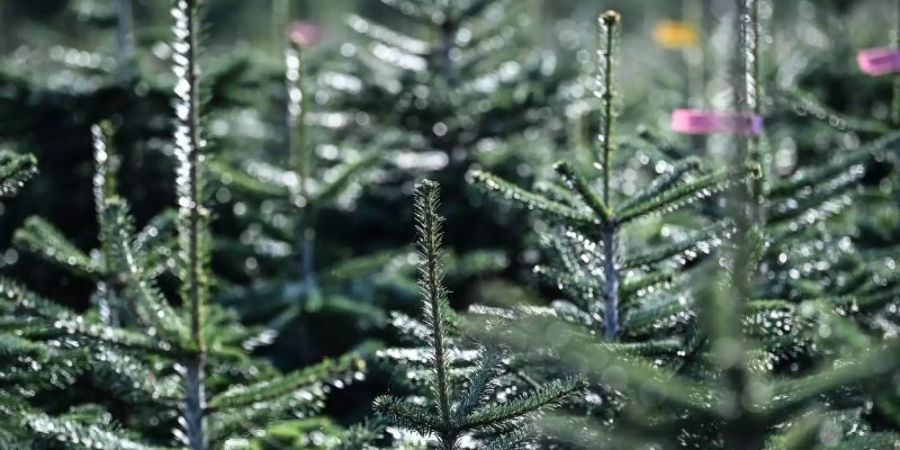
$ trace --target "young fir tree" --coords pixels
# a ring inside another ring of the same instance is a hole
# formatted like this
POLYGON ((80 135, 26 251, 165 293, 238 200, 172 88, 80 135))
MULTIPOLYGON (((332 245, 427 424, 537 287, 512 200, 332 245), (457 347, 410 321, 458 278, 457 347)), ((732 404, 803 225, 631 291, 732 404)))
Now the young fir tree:
MULTIPOLYGON (((172 134, 171 107, 174 77, 168 69, 171 52, 167 51, 169 2, 134 3, 138 24, 134 57, 124 62, 130 67, 119 71, 114 43, 118 21, 113 0, 69 0, 37 5, 18 4, 3 8, 4 31, 12 34, 6 42, 18 49, 0 54, 0 89, 6 93, 0 100, 0 140, 16 149, 33 153, 42 161, 42 173, 17 200, 6 205, 0 236, 9 236, 28 216, 37 215, 65 231, 66 238, 82 249, 92 248, 97 236, 96 210, 91 194, 92 161, 90 125, 107 120, 116 124, 115 143, 122 161, 118 189, 122 196, 132 200, 133 215, 141 223, 148 223, 155 214, 168 207, 174 194, 171 183, 147 183, 146 180, 166 179, 172 171, 169 142, 172 134), (49 192, 67 192, 69 196, 45 195, 49 192)), ((45 286, 44 293, 63 303, 82 307, 93 285, 87 282, 91 277, 69 276, 75 272, 39 263, 26 254, 20 264, 10 265, 5 273, 27 284, 45 286)), ((211 86, 209 100, 217 114, 233 112, 245 73, 241 58, 229 57, 210 61, 204 81, 211 86)))
MULTIPOLYGON (((651 366, 689 370, 703 339, 695 332, 696 308, 694 297, 683 289, 691 280, 690 263, 713 251, 733 230, 733 223, 725 218, 695 218, 687 223, 696 231, 646 236, 648 218, 672 217, 677 211, 756 176, 758 169, 753 165, 737 165, 732 169, 711 170, 694 157, 662 165, 666 170, 641 190, 625 195, 625 177, 615 177, 615 168, 632 155, 616 155, 621 144, 613 135, 619 108, 614 80, 620 16, 614 12, 607 12, 598 19, 600 43, 595 95, 601 102, 597 163, 588 170, 600 172, 595 182, 586 178, 571 164, 561 161, 554 166, 563 182, 558 185, 545 185, 534 191, 525 190, 489 173, 475 171, 470 174, 471 182, 537 211, 550 222, 542 238, 552 252, 549 261, 535 268, 537 274, 566 295, 567 301, 555 300, 549 308, 528 306, 504 310, 477 306, 472 311, 478 315, 505 317, 509 319, 546 316, 558 317, 598 340, 598 344, 612 353, 638 359, 651 366)), ((627 404, 627 398, 603 385, 591 385, 590 394, 579 399, 580 407, 592 414, 611 419, 627 404)), ((536 352, 519 356, 513 364, 534 379, 559 376, 547 354, 536 352)), ((655 153, 666 153, 662 147, 655 153)))
POLYGON ((331 312, 371 325, 382 323, 384 314, 375 304, 374 295, 361 295, 367 290, 358 288, 405 265, 399 262, 407 255, 405 251, 387 251, 334 262, 334 254, 346 255, 350 250, 321 231, 334 222, 319 220, 323 213, 347 215, 356 209, 355 198, 362 184, 372 180, 386 158, 392 136, 387 132, 363 152, 355 149, 351 140, 345 140, 341 146, 332 144, 352 120, 343 115, 316 107, 314 84, 317 73, 307 64, 312 52, 310 45, 294 34, 288 26, 289 10, 287 2, 277 1, 282 6, 274 26, 280 30, 278 50, 283 54, 283 73, 279 78, 279 123, 272 128, 278 131, 278 159, 286 160, 286 164, 272 164, 260 159, 247 158, 242 153, 235 163, 220 161, 211 164, 214 174, 229 199, 229 203, 239 204, 245 211, 235 218, 247 223, 240 235, 240 245, 233 245, 225 235, 220 238, 224 246, 233 249, 240 247, 243 255, 252 259, 255 272, 269 278, 266 282, 232 290, 222 301, 237 308, 247 320, 262 322, 279 331, 304 327, 302 316, 331 312), (260 307, 262 297, 266 306, 260 307))
POLYGON ((426 388, 424 405, 414 399, 403 399, 391 396, 378 397, 374 407, 395 426, 415 431, 427 437, 428 447, 447 450, 473 447, 497 450, 523 448, 532 438, 526 419, 563 401, 582 389, 577 377, 552 382, 516 393, 504 379, 510 375, 504 371, 505 349, 495 342, 486 344, 470 342, 456 331, 456 319, 448 303, 448 293, 443 281, 442 217, 437 212, 439 205, 439 187, 434 181, 424 180, 417 185, 415 205, 419 253, 420 287, 422 299, 422 320, 407 318, 400 321, 404 329, 411 332, 411 337, 425 344, 423 348, 387 350, 386 354, 400 361, 407 373, 417 373, 426 388))
MULTIPOLYGON (((467 0, 451 2, 440 0, 385 0, 365 5, 365 10, 384 18, 370 19, 364 14, 348 16, 347 24, 355 36, 340 47, 343 54, 327 67, 339 75, 324 80, 317 90, 331 110, 350 112, 365 125, 357 132, 364 135, 389 130, 399 131, 402 138, 393 168, 389 166, 381 183, 363 190, 364 204, 402 212, 401 218, 372 215, 356 231, 382 230, 392 241, 404 231, 402 224, 411 219, 411 211, 402 200, 414 181, 424 175, 439 181, 447 195, 447 214, 454 220, 483 223, 477 233, 455 228, 447 230, 446 243, 450 252, 464 258, 498 261, 483 273, 517 270, 518 257, 524 252, 522 217, 518 212, 506 210, 502 215, 484 208, 473 208, 481 199, 465 184, 463 175, 474 163, 520 179, 530 177, 531 161, 546 159, 550 146, 543 125, 557 122, 551 111, 563 82, 572 75, 552 57, 526 44, 533 38, 526 32, 532 24, 522 9, 531 7, 527 2, 500 0, 467 0), (514 248, 515 259, 509 260, 496 249, 514 248), (470 254, 488 249, 494 250, 492 256, 470 254), (527 141, 535 151, 519 152, 527 141)), ((471 276, 463 281, 471 285, 471 276)))
MULTIPOLYGON (((128 430, 119 432, 100 406, 73 406, 68 414, 49 419, 21 406, 3 413, 25 430, 44 435, 65 448, 145 448, 140 442, 150 445, 172 445, 176 443, 195 449, 249 446, 249 433, 265 429, 272 421, 316 413, 329 386, 340 386, 355 378, 361 363, 351 355, 284 375, 249 360, 235 341, 235 332, 221 325, 219 316, 208 312, 208 216, 203 206, 203 153, 197 60, 199 19, 196 1, 178 1, 172 11, 175 19, 177 93, 175 146, 178 163, 178 251, 175 265, 181 285, 181 308, 174 308, 155 286, 156 273, 149 269, 143 247, 135 246, 134 231, 123 200, 102 195, 101 214, 106 216, 111 253, 126 270, 123 293, 128 314, 135 319, 130 326, 112 325, 93 315, 77 315, 6 280, 2 281, 4 334, 27 362, 40 349, 71 348, 72 353, 89 353, 89 357, 69 360, 70 371, 81 371, 97 378, 107 377, 100 385, 114 391, 110 398, 129 405, 128 414, 123 418, 128 430), (159 426, 176 432, 159 435, 159 426)), ((41 366, 33 364, 23 376, 42 377, 41 366)), ((100 164, 97 178, 105 182, 108 165, 100 164)))
POLYGON ((613 169, 617 144, 614 133, 617 112, 614 78, 619 20, 617 12, 607 12, 599 18, 601 48, 599 52, 600 69, 595 94, 603 103, 600 131, 598 165, 601 169, 597 182, 587 180, 570 164, 561 161, 554 167, 565 183, 534 192, 523 189, 491 174, 479 171, 470 173, 471 180, 479 185, 545 214, 558 225, 544 238, 556 247, 561 267, 541 266, 535 270, 572 294, 574 304, 565 306, 573 318, 589 326, 605 340, 611 342, 653 332, 654 324, 661 319, 689 309, 683 297, 653 295, 654 288, 671 282, 686 262, 711 248, 732 226, 726 221, 708 223, 701 230, 678 241, 642 249, 640 242, 627 242, 625 233, 641 219, 673 212, 753 176, 756 171, 755 167, 709 170, 694 157, 670 165, 669 171, 659 176, 644 189, 625 198, 617 192, 613 169))
MULTIPOLYGON (((600 435, 610 436, 609 447, 652 442, 665 448, 679 446, 739 448, 762 448, 767 439, 774 448, 808 448, 784 444, 774 431, 785 424, 798 407, 824 399, 830 407, 828 423, 843 435, 834 438, 889 445, 897 436, 872 431, 877 427, 866 418, 869 395, 889 393, 890 369, 879 368, 875 362, 895 350, 874 337, 839 316, 854 312, 843 303, 847 298, 832 297, 797 300, 757 300, 758 292, 767 292, 771 277, 756 277, 773 229, 767 222, 758 222, 761 207, 778 203, 762 195, 764 184, 757 179, 749 183, 744 198, 732 202, 729 226, 739 242, 730 263, 724 266, 732 273, 734 288, 721 298, 707 294, 666 303, 643 300, 652 314, 641 314, 640 308, 625 316, 626 333, 630 319, 651 319, 651 337, 663 337, 670 314, 700 315, 700 322, 690 320, 690 333, 680 341, 670 342, 668 353, 664 342, 641 342, 636 345, 590 343, 594 338, 576 328, 591 323, 592 316, 577 308, 558 306, 548 313, 577 327, 549 328, 570 336, 553 340, 548 351, 555 353, 554 345, 573 352, 563 358, 584 367, 585 360, 598 362, 590 371, 608 396, 625 400, 605 403, 607 410, 600 415, 614 418, 600 435), (775 366, 786 350, 816 354, 816 364, 789 380, 775 366), (697 385, 680 392, 675 377, 688 376, 696 383, 727 381, 725 392, 697 385), (725 410, 710 414, 719 406, 716 399, 743 398, 751 392, 760 403, 739 401, 739 411, 725 410), (688 410, 681 419, 660 417, 679 408, 666 409, 665 402, 681 395, 688 410), (853 368, 840 367, 848 347, 872 356, 853 368), (840 338, 820 340, 822 322, 827 337, 831 326, 841 330, 840 338), (664 364, 667 354, 678 354, 675 365, 664 364), (766 383, 772 383, 768 391, 751 391, 766 383), (841 379, 853 387, 841 393, 841 379), (645 417, 651 407, 664 413, 645 417), (698 400, 710 400, 706 403, 688 404, 698 400), (811 388, 796 391, 797 385, 811 388)), ((586 206, 592 206, 598 224, 603 217, 613 217, 601 198, 563 166, 563 173, 571 179, 568 189, 554 189, 552 198, 517 188, 486 174, 473 174, 475 178, 515 199, 576 224, 585 217, 586 206), (575 194, 582 196, 581 203, 570 203, 575 194)), ((590 265, 593 258, 606 262, 591 242, 585 251, 565 253, 558 283, 594 305, 605 314, 611 289, 582 281, 587 276, 609 280, 605 264, 590 265)), ((755 81, 755 2, 739 2, 739 35, 734 80, 739 112, 753 113, 755 81)), ((737 164, 760 162, 759 141, 740 138, 737 164)), ((676 245, 651 254, 673 256, 692 247, 676 245)), ((858 154, 883 151, 890 141, 876 141, 858 154)), ((814 212, 807 217, 820 218, 815 200, 802 204, 814 212)), ((876 295, 871 304, 885 308, 890 298, 876 295)), ((597 441, 583 441, 582 445, 596 449, 597 441)), ((601 325, 608 330, 608 315, 603 315, 601 325)), ((529 351, 525 358, 541 351, 525 346, 529 351)), ((534 308, 516 316, 534 315, 534 308)), ((559 431, 569 428, 565 422, 559 422, 559 431)), ((541 335, 532 328, 525 335, 541 335)), ((609 136, 601 134, 601 144, 609 136)))

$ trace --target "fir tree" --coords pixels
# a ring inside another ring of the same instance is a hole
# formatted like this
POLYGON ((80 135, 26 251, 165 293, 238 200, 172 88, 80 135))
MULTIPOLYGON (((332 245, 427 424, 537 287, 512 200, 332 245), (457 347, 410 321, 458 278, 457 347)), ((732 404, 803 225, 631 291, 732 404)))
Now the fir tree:
MULTIPOLYGON (((526 30, 531 22, 522 9, 530 7, 525 3, 505 0, 479 0, 452 2, 429 0, 386 0, 370 5, 371 14, 352 14, 345 20, 354 37, 341 46, 348 57, 342 56, 325 66, 340 76, 330 77, 318 88, 330 109, 349 113, 363 121, 356 133, 363 136, 388 130, 400 132, 394 161, 379 184, 365 187, 362 199, 369 204, 403 212, 402 220, 377 218, 367 222, 368 229, 386 230, 393 237, 404 231, 396 226, 411 219, 409 208, 401 202, 404 190, 425 174, 439 182, 447 193, 448 213, 453 220, 485 223, 476 234, 452 228, 447 235, 448 250, 462 258, 469 258, 468 253, 511 246, 518 253, 523 251, 520 214, 507 210, 502 214, 471 207, 480 200, 464 182, 463 174, 474 165, 485 166, 520 179, 532 175, 525 172, 532 162, 546 157, 547 151, 519 152, 524 142, 540 150, 553 133, 544 133, 543 123, 556 123, 553 113, 564 81, 573 75, 535 48, 526 30), (369 18, 380 12, 384 18, 369 18)), ((513 258, 491 272, 517 267, 513 258)))
MULTIPOLYGON (((103 230, 112 256, 126 271, 124 294, 128 313, 135 317, 133 326, 106 324, 93 315, 80 316, 6 280, 1 284, 4 294, 4 336, 14 359, 29 362, 42 351, 61 359, 58 341, 66 343, 61 347, 82 358, 68 360, 69 372, 84 372, 107 383, 109 390, 121 389, 122 400, 131 404, 131 431, 117 431, 114 422, 91 405, 73 407, 67 416, 49 417, 13 402, 4 415, 42 438, 59 441, 68 448, 146 448, 138 442, 162 442, 167 446, 177 441, 191 449, 247 445, 247 432, 265 428, 274 420, 295 415, 310 415, 319 409, 328 386, 340 386, 353 379, 361 364, 354 356, 326 362, 286 375, 278 375, 274 370, 253 363, 243 354, 240 332, 226 327, 221 314, 207 307, 208 218, 202 203, 202 148, 197 58, 198 4, 192 1, 179 1, 173 9, 179 54, 176 58, 176 73, 179 77, 175 146, 179 166, 177 175, 179 215, 177 220, 179 244, 176 266, 182 287, 180 310, 173 307, 155 286, 156 272, 149 270, 144 251, 136 242, 124 202, 109 195, 109 170, 102 140, 98 140, 98 209, 109 227, 103 230), (155 437, 152 428, 166 422, 171 427, 177 421, 175 439, 155 437)), ((40 366, 33 367, 20 377, 41 377, 40 366)), ((36 229, 38 235, 47 230, 36 229)), ((78 250, 66 248, 72 254, 78 250)))
MULTIPOLYGON (((723 327, 717 336, 703 326, 719 328, 719 316, 712 314, 717 305, 700 301, 702 297, 675 295, 650 296, 637 305, 629 305, 622 331, 637 342, 598 346, 596 357, 602 361, 616 355, 630 364, 637 364, 633 370, 668 380, 672 375, 653 375, 654 371, 646 372, 645 364, 664 372, 689 373, 696 377, 718 379, 714 368, 703 361, 715 361, 716 344, 743 341, 742 332, 760 344, 737 358, 741 361, 733 368, 720 367, 724 378, 733 377, 735 384, 727 388, 739 393, 747 388, 751 371, 755 376, 771 371, 777 362, 796 361, 797 353, 812 352, 819 360, 814 366, 820 369, 834 363, 828 346, 817 342, 815 326, 810 326, 812 310, 832 314, 848 314, 842 299, 823 295, 792 300, 765 300, 753 298, 758 288, 762 292, 771 292, 772 283, 759 284, 756 275, 759 265, 775 239, 797 238, 798 225, 784 227, 784 222, 775 220, 754 223, 747 220, 760 220, 763 208, 777 206, 779 198, 773 198, 771 188, 757 177, 748 183, 748 196, 735 204, 748 206, 754 212, 750 219, 743 213, 731 215, 736 219, 725 221, 725 233, 719 228, 719 236, 735 235, 740 244, 729 268, 736 275, 731 280, 740 295, 724 294, 730 298, 740 299, 722 314, 733 316, 730 328, 723 327), (667 334, 674 324, 686 320, 688 333, 667 334), (701 318, 716 317, 706 324, 691 319, 696 313, 701 318), (649 341, 640 338, 640 327, 647 327, 649 341), (804 341, 813 343, 805 348, 804 341)), ((513 200, 519 201, 568 225, 568 237, 577 241, 560 252, 561 267, 542 268, 538 271, 552 273, 556 284, 581 301, 581 309, 559 302, 550 310, 519 309, 512 317, 550 315, 579 326, 594 324, 603 331, 594 329, 596 335, 610 336, 610 329, 620 332, 616 315, 609 313, 609 308, 618 304, 619 289, 613 290, 602 283, 617 282, 615 254, 607 254, 605 248, 613 248, 603 232, 599 232, 599 245, 589 239, 591 231, 579 232, 620 217, 620 223, 629 223, 621 217, 632 217, 627 210, 611 212, 602 189, 599 195, 566 165, 558 165, 557 169, 568 181, 569 185, 540 192, 525 191, 488 174, 474 172, 473 179, 513 200)), ((675 164, 674 177, 661 177, 664 182, 651 185, 649 198, 639 195, 625 200, 634 204, 638 211, 652 213, 678 207, 684 198, 708 189, 715 191, 718 184, 740 186, 744 183, 728 183, 739 178, 701 176, 694 181, 680 182, 679 177, 697 170, 697 161, 686 159, 675 164), (690 189, 696 183, 700 183, 697 190, 690 189), (664 190, 654 192, 661 184, 664 190), (651 206, 641 208, 642 202, 651 206), (717 181, 709 186, 703 183, 717 181)), ((722 428, 705 426, 702 421, 684 426, 679 433, 686 433, 674 441, 702 446, 714 444, 717 431, 726 439, 726 448, 760 448, 765 429, 786 418, 774 413, 770 417, 763 413, 746 423, 743 418, 731 424, 723 423, 722 428), (704 429, 714 431, 703 439, 704 429), (753 420, 760 420, 754 427, 749 426, 753 420)), ((753 65, 757 30, 753 29, 757 22, 754 17, 755 2, 740 2, 741 11, 734 16, 741 18, 740 36, 735 74, 737 105, 755 105, 756 69, 753 65)), ((819 172, 820 177, 812 185, 825 184, 820 192, 824 198, 814 196, 798 206, 812 212, 806 215, 807 220, 821 220, 830 216, 822 213, 823 203, 836 194, 825 180, 837 179, 837 184, 845 183, 840 174, 854 163, 847 160, 863 159, 890 148, 894 138, 889 136, 827 166, 819 172)), ((642 264, 630 265, 627 258, 618 263, 627 268, 651 268, 673 256, 696 254, 698 250, 708 250, 711 237, 701 235, 700 239, 687 241, 647 252, 646 256, 637 258, 642 264)), ((732 167, 747 164, 757 168, 762 161, 761 143, 754 139, 738 139, 739 155, 746 155, 746 159, 738 158, 732 167)), ((673 273, 649 273, 643 281, 637 281, 635 290, 624 290, 633 293, 673 279, 673 273)), ((851 295, 868 298, 867 304, 877 310, 886 307, 891 301, 890 296, 871 296, 872 290, 851 291, 851 295)), ((629 426, 641 427, 640 419, 637 424, 629 422, 628 409, 634 406, 634 399, 612 402, 624 408, 624 419, 619 413, 613 414, 629 426)), ((601 27, 601 61, 609 62, 607 40, 613 34, 607 27, 601 27)), ((609 124, 601 123, 601 149, 609 148, 610 136, 604 131, 612 128, 609 124)), ((600 390, 607 399, 621 398, 620 390, 607 387, 600 390)), ((876 371, 861 368, 852 375, 862 378, 881 376, 876 371)), ((811 368, 804 372, 809 376, 811 385, 816 385, 818 374, 811 368)), ((601 17, 601 26, 616 22, 616 14, 601 17)), ((790 185, 792 195, 807 196, 797 185, 790 185)), ((598 95, 608 100, 609 84, 604 84, 598 95)), ((641 374, 628 372, 622 379, 630 382, 641 374)), ((863 339, 862 331, 858 330, 851 334, 853 340, 863 339)), ((797 209, 797 197, 791 197, 789 209, 797 209)), ((605 173, 609 165, 607 157, 600 160, 605 173)), ((557 242, 562 240, 558 234, 547 239, 557 242)), ((881 347, 877 341, 866 349, 881 347)), ((757 112, 750 106, 744 113, 757 112)), ((477 312, 490 314, 494 312, 482 309, 477 312)), ((603 416, 611 413, 607 405, 603 416)), ((842 328, 853 328, 848 324, 841 324, 842 328)), ((583 334, 572 330, 574 337, 583 334)), ((607 375, 601 369, 597 374, 607 375)))
MULTIPOLYGON (((275 19, 275 27, 286 32, 279 34, 278 49, 283 55, 282 67, 279 124, 273 127, 282 135, 277 141, 279 159, 286 160, 286 164, 271 164, 262 159, 241 158, 240 162, 218 161, 211 165, 217 182, 226 189, 230 198, 249 209, 237 219, 248 222, 239 239, 256 265, 263 266, 255 270, 274 278, 271 282, 238 289, 223 299, 226 304, 237 307, 249 319, 266 322, 275 330, 298 326, 298 316, 330 308, 340 312, 358 315, 361 320, 380 322, 382 313, 363 299, 350 299, 346 291, 352 282, 361 283, 361 278, 390 272, 383 267, 398 266, 397 261, 407 254, 403 251, 386 251, 333 263, 320 254, 346 253, 347 249, 340 242, 317 242, 317 236, 324 225, 318 217, 327 210, 352 209, 361 184, 371 180, 386 158, 385 151, 392 138, 388 133, 361 153, 351 140, 337 141, 344 127, 333 125, 337 116, 342 123, 350 120, 337 113, 321 110, 312 99, 317 74, 309 62, 311 48, 290 38, 286 19, 290 17, 288 5, 281 5, 286 17, 275 19), (260 311, 258 299, 267 296, 270 306, 260 311)), ((221 236, 222 245, 235 246, 226 236, 221 236)))
POLYGON ((563 401, 578 391, 581 385, 577 378, 555 381, 517 394, 515 398, 504 398, 508 384, 503 382, 503 349, 495 344, 467 344, 464 337, 455 332, 454 316, 447 299, 448 293, 443 283, 442 217, 437 212, 439 205, 439 187, 434 181, 424 180, 416 188, 417 243, 419 248, 420 289, 423 303, 421 322, 407 317, 405 328, 410 329, 427 344, 424 349, 412 349, 413 356, 406 354, 411 352, 399 348, 386 354, 397 356, 416 371, 428 371, 421 377, 427 388, 428 403, 423 406, 414 401, 388 396, 379 397, 375 403, 376 409, 396 426, 410 429, 432 438, 430 447, 449 450, 461 448, 465 440, 478 442, 479 448, 502 449, 520 448, 531 439, 527 427, 521 428, 527 417, 563 401))
MULTIPOLYGON (((600 127, 598 164, 602 169, 596 186, 579 174, 573 166, 565 162, 556 163, 555 168, 564 182, 561 186, 547 187, 543 193, 525 190, 488 173, 477 171, 470 173, 471 181, 545 214, 561 225, 546 239, 559 245, 559 258, 566 266, 561 272, 549 267, 538 267, 537 272, 552 278, 555 284, 577 293, 575 300, 581 314, 606 341, 617 341, 623 334, 640 333, 640 329, 628 330, 631 321, 619 319, 626 313, 636 318, 651 313, 651 318, 659 319, 655 314, 668 314, 685 306, 677 298, 664 300, 652 299, 641 305, 640 298, 652 292, 655 286, 671 282, 676 274, 665 262, 706 251, 725 234, 731 226, 726 222, 708 224, 706 229, 678 241, 632 254, 624 254, 619 248, 622 231, 644 218, 673 212, 754 175, 756 167, 709 171, 694 157, 671 165, 671 171, 660 176, 643 190, 616 203, 613 173, 614 149, 618 144, 613 133, 617 111, 613 76, 619 15, 610 11, 599 18, 601 47, 599 51, 600 69, 595 95, 603 100, 602 119, 600 127)), ((655 320, 637 322, 641 327, 651 325, 655 320)))

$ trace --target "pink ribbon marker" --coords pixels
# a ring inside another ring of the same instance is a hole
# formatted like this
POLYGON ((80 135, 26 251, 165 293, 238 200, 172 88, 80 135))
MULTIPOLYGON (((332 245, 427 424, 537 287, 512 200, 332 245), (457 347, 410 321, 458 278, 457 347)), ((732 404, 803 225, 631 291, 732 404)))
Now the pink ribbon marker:
POLYGON ((322 27, 318 24, 313 22, 299 21, 295 21, 289 26, 288 35, 290 41, 300 47, 309 48, 315 46, 322 40, 324 33, 322 27))
POLYGON ((878 48, 859 51, 857 55, 857 60, 859 68, 865 73, 872 76, 877 76, 900 71, 900 50, 889 48, 878 48))
POLYGON ((677 109, 672 112, 671 126, 672 130, 679 133, 702 135, 703 134, 725 133, 734 134, 761 134, 763 125, 763 119, 760 115, 752 114, 719 113, 688 109, 677 109))

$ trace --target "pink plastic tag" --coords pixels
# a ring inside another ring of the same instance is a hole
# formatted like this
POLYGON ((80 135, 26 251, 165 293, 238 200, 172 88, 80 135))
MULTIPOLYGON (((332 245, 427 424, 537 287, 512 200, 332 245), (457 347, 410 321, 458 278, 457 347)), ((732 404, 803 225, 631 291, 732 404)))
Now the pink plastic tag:
POLYGON ((872 76, 877 76, 900 71, 900 50, 889 48, 878 48, 859 51, 857 55, 857 60, 859 68, 865 73, 872 76))
POLYGON ((299 21, 294 21, 289 27, 288 34, 289 40, 300 47, 308 48, 317 45, 322 39, 324 33, 322 27, 318 24, 313 22, 299 21))
POLYGON ((739 134, 761 134, 763 126, 763 119, 760 115, 752 114, 718 113, 689 109, 675 109, 672 114, 671 127, 674 132, 689 134, 712 134, 716 133, 739 134))

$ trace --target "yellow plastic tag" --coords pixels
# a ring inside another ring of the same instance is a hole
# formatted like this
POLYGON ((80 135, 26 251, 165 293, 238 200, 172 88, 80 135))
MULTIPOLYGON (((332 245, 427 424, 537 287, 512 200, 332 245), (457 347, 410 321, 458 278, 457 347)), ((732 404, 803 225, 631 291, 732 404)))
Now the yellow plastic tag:
POLYGON ((684 22, 670 21, 661 21, 655 27, 653 33, 653 38, 657 45, 663 48, 672 49, 679 49, 695 47, 697 45, 699 37, 696 28, 692 25, 684 22))

